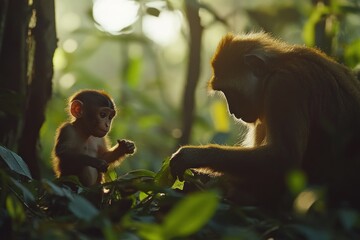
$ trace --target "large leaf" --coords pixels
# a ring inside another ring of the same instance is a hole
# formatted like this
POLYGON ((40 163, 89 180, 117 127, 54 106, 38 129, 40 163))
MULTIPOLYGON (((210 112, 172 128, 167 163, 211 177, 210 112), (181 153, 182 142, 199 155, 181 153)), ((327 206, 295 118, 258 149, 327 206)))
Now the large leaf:
POLYGON ((206 224, 216 211, 219 200, 217 194, 209 191, 210 192, 198 192, 188 196, 179 202, 165 218, 163 227, 164 235, 168 238, 178 237, 182 237, 190 235, 196 232, 200 229, 206 224))
MULTIPOLYGON (((8 195, 6 199, 6 208, 7 212, 9 215, 14 221, 15 222, 23 222, 26 218, 25 210, 24 209, 22 204, 19 199, 15 197, 12 195, 8 195)), ((3 239, 2 237, 1 239, 3 239)))
POLYGON ((32 192, 25 186, 23 184, 12 178, 11 179, 11 180, 20 191, 21 191, 23 200, 26 202, 35 202, 35 198, 32 192))
POLYGON ((312 11, 311 15, 309 17, 304 25, 303 36, 305 43, 308 46, 314 46, 315 44, 315 35, 316 31, 315 30, 316 26, 322 19, 322 18, 330 13, 330 8, 323 4, 318 4, 312 11))
POLYGON ((123 175, 119 177, 118 176, 118 180, 122 181, 123 180, 128 180, 141 179, 145 178, 146 179, 151 179, 155 177, 155 173, 149 170, 145 169, 136 169, 138 170, 134 170, 130 171, 123 175))
POLYGON ((155 183, 162 187, 170 187, 174 184, 176 179, 171 175, 170 170, 170 165, 169 167, 170 162, 170 158, 167 158, 163 163, 163 164, 159 172, 156 174, 155 179, 155 183))
POLYGON ((7 165, 11 170, 17 173, 27 177, 30 179, 32 179, 31 174, 27 165, 20 156, 13 152, 1 146, 0 147, 0 157, 7 165))
POLYGON ((62 187, 57 186, 57 185, 49 180, 45 179, 42 180, 42 181, 44 185, 43 185, 46 190, 51 193, 57 196, 69 198, 67 199, 72 200, 74 195, 69 189, 62 187))
POLYGON ((71 212, 77 217, 82 220, 89 221, 99 214, 99 210, 94 207, 88 200, 83 197, 79 195, 75 194, 68 189, 61 187, 58 186, 49 180, 43 179, 42 182, 44 183, 44 187, 51 193, 61 197, 66 197, 69 201, 68 207, 71 212))
POLYGON ((69 204, 69 210, 76 216, 80 219, 87 221, 89 221, 99 214, 99 210, 94 207, 89 201, 82 197, 78 195, 74 195, 74 197, 69 204))

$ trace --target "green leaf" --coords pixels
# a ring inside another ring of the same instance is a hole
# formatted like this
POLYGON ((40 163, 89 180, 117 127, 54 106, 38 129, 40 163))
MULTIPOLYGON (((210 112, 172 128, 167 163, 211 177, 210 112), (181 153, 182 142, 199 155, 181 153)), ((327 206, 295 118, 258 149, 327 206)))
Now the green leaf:
POLYGON ((144 192, 140 191, 139 194, 139 201, 143 201, 145 199, 150 195, 144 192))
POLYGON ((18 222, 23 222, 25 219, 25 212, 22 204, 18 199, 11 195, 9 195, 6 199, 6 208, 8 212, 8 213, 12 219, 17 221, 18 222))
POLYGON ((172 189, 178 189, 183 190, 185 181, 182 182, 177 179, 176 180, 172 186, 172 189))
POLYGON ((142 218, 149 218, 146 216, 142 216, 144 217, 138 216, 136 217, 137 221, 134 221, 130 215, 126 215, 122 220, 121 225, 123 227, 126 229, 131 229, 132 232, 136 231, 136 233, 141 239, 148 240, 155 240, 164 239, 163 234, 162 228, 159 224, 147 222, 149 221, 142 218))
POLYGON ((46 179, 43 179, 42 182, 44 183, 44 187, 47 188, 48 191, 58 196, 62 197, 66 197, 71 200, 72 198, 73 200, 73 195, 71 191, 65 188, 57 186, 57 185, 50 181, 46 179))
POLYGON ((326 6, 322 4, 318 4, 314 9, 311 14, 304 26, 303 35, 304 40, 307 46, 314 46, 315 44, 315 28, 316 24, 320 22, 323 16, 330 13, 330 9, 326 6))
POLYGON ((359 52, 360 46, 360 40, 355 40, 350 44, 345 47, 345 60, 347 65, 351 67, 355 67, 360 61, 360 50, 359 52))
POLYGON ((124 180, 130 180, 143 177, 148 177, 153 178, 155 175, 155 173, 149 170, 143 169, 137 169, 139 170, 134 170, 127 173, 119 177, 119 179, 124 180))
POLYGON ((73 200, 70 202, 68 206, 70 211, 76 216, 80 219, 87 221, 89 221, 99 214, 99 210, 94 207, 89 201, 82 197, 78 195, 74 195, 73 200))
POLYGON ((31 174, 27 165, 20 156, 13 152, 1 146, 0 147, 0 157, 7 165, 11 170, 19 174, 27 177, 30 179, 32 179, 31 174))
POLYGON ((59 185, 66 183, 70 183, 75 185, 80 186, 82 185, 78 177, 79 176, 74 175, 71 175, 67 176, 62 176, 58 178, 55 179, 54 182, 59 185))
POLYGON ((16 180, 12 178, 11 177, 12 182, 20 189, 22 193, 23 199, 26 202, 35 202, 35 198, 33 194, 32 194, 28 188, 27 188, 22 184, 16 180))
POLYGON ((298 170, 294 170, 289 173, 288 172, 287 180, 287 184, 289 189, 292 193, 297 194, 304 190, 307 184, 307 181, 306 176, 302 171, 298 170))
POLYGON ((161 168, 159 172, 156 174, 155 179, 155 183, 162 187, 170 187, 174 184, 176 179, 172 176, 170 172, 170 168, 169 164, 170 162, 170 158, 167 158, 163 163, 161 168))
POLYGON ((219 200, 217 194, 211 191, 206 192, 198 192, 188 196, 180 201, 171 211, 165 218, 164 221, 163 229, 166 239, 169 239, 173 237, 182 237, 187 236, 196 232, 200 229, 206 224, 216 211, 219 200))
POLYGON ((118 175, 115 169, 110 169, 112 170, 108 170, 106 174, 106 179, 111 181, 115 181, 118 177, 118 175))
POLYGON ((137 223, 134 225, 138 227, 138 233, 143 239, 150 240, 154 240, 165 239, 163 236, 163 232, 161 227, 159 225, 151 223, 137 223))

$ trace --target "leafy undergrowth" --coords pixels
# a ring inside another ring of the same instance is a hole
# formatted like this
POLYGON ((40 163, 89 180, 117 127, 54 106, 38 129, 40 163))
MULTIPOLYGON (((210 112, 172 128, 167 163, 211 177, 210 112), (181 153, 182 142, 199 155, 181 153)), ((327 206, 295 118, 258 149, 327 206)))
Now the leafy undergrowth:
POLYGON ((62 178, 54 181, 46 180, 37 181, 32 179, 26 167, 22 165, 14 166, 14 162, 21 162, 21 158, 1 148, 0 193, 0 239, 139 239, 250 239, 360 239, 360 228, 359 215, 357 211, 350 209, 325 210, 321 208, 300 213, 290 212, 270 213, 255 207, 242 207, 234 205, 222 198, 221 192, 203 183, 188 171, 185 177, 185 187, 183 182, 174 181, 169 172, 168 161, 164 162, 161 170, 157 173, 146 170, 135 170, 102 185, 89 188, 83 188, 75 177, 62 178), (191 191, 186 190, 190 185, 191 191))

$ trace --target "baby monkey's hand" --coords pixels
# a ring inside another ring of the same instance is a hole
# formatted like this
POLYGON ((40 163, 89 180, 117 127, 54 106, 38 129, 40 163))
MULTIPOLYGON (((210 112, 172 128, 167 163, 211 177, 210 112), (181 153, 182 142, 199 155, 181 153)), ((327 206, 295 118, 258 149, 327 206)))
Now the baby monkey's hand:
POLYGON ((135 152, 136 148, 134 142, 124 139, 120 140, 117 140, 118 144, 119 144, 119 148, 126 154, 133 154, 135 152))
POLYGON ((96 160, 96 167, 94 168, 97 168, 99 172, 103 172, 103 173, 107 172, 109 166, 107 162, 103 160, 99 159, 98 160, 97 162, 96 160))

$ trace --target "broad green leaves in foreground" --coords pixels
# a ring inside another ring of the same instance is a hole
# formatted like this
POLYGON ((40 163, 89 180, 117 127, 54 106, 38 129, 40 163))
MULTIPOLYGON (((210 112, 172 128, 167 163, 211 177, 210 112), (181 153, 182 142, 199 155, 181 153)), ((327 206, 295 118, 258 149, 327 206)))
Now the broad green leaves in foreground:
POLYGON ((211 191, 206 192, 200 192, 192 194, 184 198, 178 203, 173 208, 164 218, 161 224, 148 223, 132 222, 131 224, 137 227, 139 235, 146 239, 171 239, 177 237, 185 237, 195 233, 204 226, 215 213, 219 201, 216 193, 211 191))
POLYGON ((165 160, 160 171, 156 173, 141 169, 129 172, 121 176, 112 176, 110 182, 89 188, 83 187, 75 177, 61 178, 55 181, 46 180, 38 181, 27 178, 15 171, 7 168, 0 171, 0 237, 5 239, 8 235, 18 239, 141 239, 149 240, 176 239, 287 239, 292 240, 305 239, 360 239, 360 216, 358 211, 349 208, 327 209, 317 202, 321 196, 316 189, 306 189, 306 180, 300 171, 289 174, 289 186, 295 198, 293 211, 286 211, 269 213, 259 208, 238 206, 225 200, 218 189, 204 183, 190 172, 185 173, 185 182, 174 181, 169 171, 169 160, 165 160), (300 206, 308 205, 304 211, 297 207, 296 202, 300 206), (317 196, 311 202, 307 196, 317 196))

